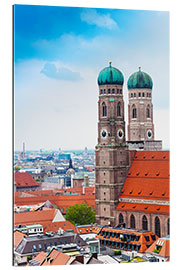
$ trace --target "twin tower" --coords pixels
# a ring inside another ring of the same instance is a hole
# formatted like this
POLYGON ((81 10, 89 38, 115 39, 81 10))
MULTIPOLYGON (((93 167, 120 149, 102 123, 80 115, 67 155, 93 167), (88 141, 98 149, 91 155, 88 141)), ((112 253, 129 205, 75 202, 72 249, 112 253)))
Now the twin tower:
POLYGON ((96 199, 95 203, 96 207, 96 223, 104 225, 115 225, 115 210, 118 203, 119 195, 125 180, 130 163, 130 150, 162 150, 162 141, 154 141, 154 134, 153 113, 152 96, 152 91, 153 83, 151 77, 146 73, 141 71, 141 68, 130 76, 127 83, 128 89, 128 98, 129 102, 128 107, 128 141, 126 141, 124 113, 123 87, 124 79, 123 74, 109 62, 109 67, 104 68, 99 74, 98 79, 99 90, 98 113, 98 143, 96 147, 96 199))

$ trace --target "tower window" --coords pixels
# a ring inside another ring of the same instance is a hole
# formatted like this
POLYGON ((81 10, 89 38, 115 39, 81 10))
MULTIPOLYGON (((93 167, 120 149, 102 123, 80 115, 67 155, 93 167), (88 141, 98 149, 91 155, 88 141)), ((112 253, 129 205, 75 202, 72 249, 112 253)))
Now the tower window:
POLYGON ((115 89, 112 89, 112 94, 115 94, 115 89))
POLYGON ((149 93, 149 97, 151 97, 151 93, 149 93))
POLYGON ((121 116, 121 112, 120 101, 117 106, 117 116, 121 117, 119 116, 121 116))
POLYGON ((122 94, 122 89, 120 89, 120 94, 122 94))
POLYGON ((108 94, 110 94, 111 93, 111 89, 108 89, 108 94))
POLYGON ((132 118, 137 118, 137 114, 136 107, 133 107, 132 110, 132 118))
POLYGON ((103 94, 103 89, 101 89, 101 94, 103 94))
POLYGON ((142 96, 143 97, 145 97, 145 93, 143 91, 142 96))
POLYGON ((138 96, 141 97, 141 93, 139 91, 138 96))
POLYGON ((102 116, 104 116, 102 117, 107 116, 107 107, 105 103, 103 101, 102 106, 102 116))
POLYGON ((119 89, 117 89, 117 94, 119 94, 119 89))
POLYGON ((149 93, 147 93, 147 97, 149 97, 149 93))
POLYGON ((134 93, 134 97, 136 97, 136 93, 134 93))
POLYGON ((104 94, 106 94, 106 89, 104 89, 104 94))
POLYGON ((133 97, 133 93, 131 93, 131 97, 133 97))
POLYGON ((149 105, 146 109, 146 117, 149 118, 150 118, 150 110, 149 105))

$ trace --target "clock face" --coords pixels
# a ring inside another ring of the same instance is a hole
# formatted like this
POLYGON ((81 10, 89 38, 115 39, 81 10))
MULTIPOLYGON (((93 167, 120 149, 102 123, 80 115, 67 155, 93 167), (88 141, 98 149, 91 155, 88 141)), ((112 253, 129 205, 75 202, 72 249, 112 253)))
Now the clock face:
POLYGON ((124 135, 124 131, 121 129, 119 129, 117 133, 118 137, 121 139, 122 139, 124 135))
POLYGON ((152 138, 152 131, 150 129, 147 131, 147 135, 148 139, 152 138))
POLYGON ((102 138, 106 138, 108 133, 107 134, 107 130, 106 129, 102 129, 101 132, 101 136, 102 138))

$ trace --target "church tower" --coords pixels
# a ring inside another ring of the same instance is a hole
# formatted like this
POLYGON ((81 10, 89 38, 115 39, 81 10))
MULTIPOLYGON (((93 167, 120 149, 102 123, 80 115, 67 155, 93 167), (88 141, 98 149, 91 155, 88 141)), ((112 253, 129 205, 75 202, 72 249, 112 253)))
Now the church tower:
POLYGON ((128 144, 130 150, 162 150, 162 141, 158 140, 155 140, 153 116, 152 92, 153 84, 151 77, 146 73, 141 71, 141 67, 139 67, 139 71, 135 72, 129 77, 127 85, 128 89, 128 102, 129 100, 128 107, 128 144))
POLYGON ((127 87, 128 85, 128 98, 129 102, 128 107, 128 141, 139 141, 154 140, 154 133, 153 114, 152 95, 152 91, 153 83, 151 77, 146 73, 141 71, 141 67, 139 67, 139 71, 134 73, 129 77, 127 87))
POLYGON ((109 67, 104 68, 100 73, 98 77, 99 92, 98 111, 98 143, 96 147, 96 198, 95 202, 96 214, 96 223, 104 225, 115 225, 115 209, 118 202, 119 195, 125 179, 129 163, 129 157, 128 146, 126 145, 125 132, 124 110, 123 89, 124 78, 122 73, 116 68, 111 66, 111 62, 109 62, 109 67))

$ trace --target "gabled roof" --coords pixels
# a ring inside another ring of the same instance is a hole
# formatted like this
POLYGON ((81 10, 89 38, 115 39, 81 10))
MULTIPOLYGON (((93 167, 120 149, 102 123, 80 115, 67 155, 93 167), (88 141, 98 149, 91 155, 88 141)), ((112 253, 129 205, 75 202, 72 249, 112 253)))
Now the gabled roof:
POLYGON ((20 173, 21 172, 18 172, 14 173, 14 179, 16 183, 16 187, 30 187, 39 186, 39 185, 28 172, 24 172, 20 173))
POLYGON ((52 250, 47 256, 42 263, 41 266, 56 265, 66 265, 68 261, 70 258, 71 257, 63 253, 56 250, 57 249, 52 249, 52 250))
POLYGON ((45 210, 32 212, 28 212, 14 213, 14 226, 16 226, 20 224, 22 225, 35 224, 43 222, 52 222, 56 214, 57 210, 58 209, 48 209, 50 210, 45 210))
POLYGON ((27 236, 27 235, 23 233, 16 230, 14 233, 14 248, 16 248, 23 238, 27 236))
POLYGON ((166 238, 160 238, 154 242, 146 251, 146 253, 149 253, 153 255, 160 256, 166 258, 170 257, 170 239, 166 238), (157 253, 153 251, 157 250, 157 246, 160 247, 160 251, 161 252, 157 253))
POLYGON ((33 258, 26 266, 37 266, 41 265, 41 264, 47 256, 47 253, 43 251, 41 251, 38 255, 33 258))
POLYGON ((169 201, 169 151, 137 151, 134 159, 130 168, 126 179, 123 187, 120 194, 120 198, 132 198, 154 200, 158 200, 169 201))

